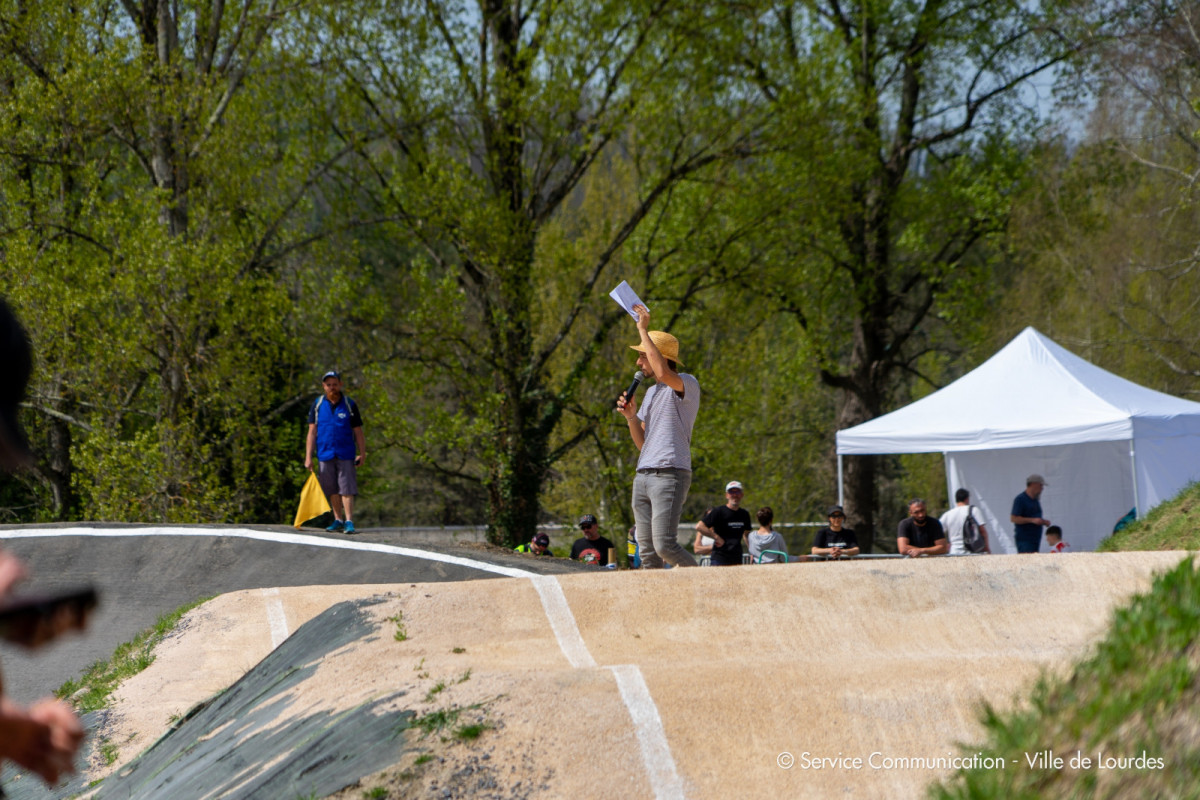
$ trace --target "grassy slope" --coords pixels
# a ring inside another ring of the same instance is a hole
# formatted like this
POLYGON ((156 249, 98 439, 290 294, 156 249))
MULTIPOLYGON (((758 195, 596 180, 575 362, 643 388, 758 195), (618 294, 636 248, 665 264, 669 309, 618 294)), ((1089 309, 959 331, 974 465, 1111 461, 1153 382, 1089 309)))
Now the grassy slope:
POLYGON ((1200 550, 1200 482, 1185 488, 1176 498, 1157 507, 1149 515, 1103 541, 1098 549, 1102 551, 1155 550, 1200 550))
POLYGON ((99 661, 90 666, 79 680, 70 680, 55 692, 56 696, 63 699, 70 698, 80 712, 97 710, 106 706, 110 695, 123 681, 147 668, 154 660, 154 648, 173 631, 184 614, 213 598, 206 597, 184 605, 172 612, 160 616, 153 627, 141 633, 132 641, 120 644, 107 662, 99 661))
MULTIPOLYGON (((929 791, 932 798, 1065 798, 1200 797, 1200 573, 1187 560, 1155 581, 1150 590, 1116 612, 1109 632, 1091 657, 1076 666, 1069 678, 1043 678, 1034 686, 1028 706, 1014 711, 984 710, 985 743, 962 748, 963 755, 981 754, 1003 758, 1007 768, 962 770, 929 791), (1047 749, 1065 760, 1062 768, 1030 766, 1025 759, 1047 749), (1092 761, 1072 768, 1071 757, 1078 752, 1092 761), (1107 758, 1138 759, 1142 761, 1110 763, 1107 758)), ((1102 543, 1101 550, 1200 550, 1200 485, 1194 485, 1141 520, 1102 543)))

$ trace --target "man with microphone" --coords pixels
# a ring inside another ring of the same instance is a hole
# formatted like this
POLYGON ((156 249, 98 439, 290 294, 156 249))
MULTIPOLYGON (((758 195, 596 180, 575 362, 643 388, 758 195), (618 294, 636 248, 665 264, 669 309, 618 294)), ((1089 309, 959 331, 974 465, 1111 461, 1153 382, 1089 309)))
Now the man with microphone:
POLYGON ((633 394, 637 381, 617 401, 617 408, 626 419, 631 437, 640 452, 633 488, 632 503, 636 525, 636 537, 643 568, 662 568, 665 562, 678 566, 697 566, 694 557, 679 545, 677 531, 682 510, 692 480, 690 441, 700 402, 700 385, 692 375, 676 371, 680 364, 678 340, 668 333, 648 330, 650 315, 645 305, 637 304, 632 307, 638 316, 637 327, 641 342, 631 348, 639 353, 637 364, 641 371, 654 378, 654 385, 647 390, 640 410, 633 394))

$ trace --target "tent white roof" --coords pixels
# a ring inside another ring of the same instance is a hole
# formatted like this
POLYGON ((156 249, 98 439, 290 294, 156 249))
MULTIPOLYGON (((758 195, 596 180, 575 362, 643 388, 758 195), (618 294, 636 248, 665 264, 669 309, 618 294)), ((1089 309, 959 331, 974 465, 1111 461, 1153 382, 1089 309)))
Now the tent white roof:
POLYGON ((1063 527, 1066 539, 1075 550, 1093 550, 1132 507, 1142 516, 1192 481, 1200 480, 1200 404, 1147 389, 1099 368, 1067 351, 1032 328, 1028 328, 978 368, 946 387, 899 410, 837 433, 837 453, 847 455, 942 452, 946 466, 948 498, 959 488, 967 488, 995 541, 993 552, 1012 552, 1010 509, 1026 475, 1037 473, 1048 478, 1041 500, 1045 516, 1063 527))
POLYGON ((1160 438, 1200 435, 1200 404, 1146 388, 1108 372, 1076 356, 1029 326, 985 363, 948 386, 901 409, 837 433, 838 454, 866 454, 973 451, 1126 440, 1143 437, 1160 438))

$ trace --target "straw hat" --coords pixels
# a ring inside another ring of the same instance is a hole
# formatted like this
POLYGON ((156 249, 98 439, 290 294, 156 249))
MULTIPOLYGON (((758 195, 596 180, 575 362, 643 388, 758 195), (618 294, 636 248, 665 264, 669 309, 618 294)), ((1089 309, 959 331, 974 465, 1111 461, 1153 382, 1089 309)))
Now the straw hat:
MULTIPOLYGON (((677 365, 683 366, 678 354, 679 350, 678 340, 672 335, 662 331, 649 331, 648 334, 651 340, 662 355, 667 360, 674 361, 677 365)), ((645 352, 645 348, 640 344, 631 346, 629 348, 639 352, 645 352)))

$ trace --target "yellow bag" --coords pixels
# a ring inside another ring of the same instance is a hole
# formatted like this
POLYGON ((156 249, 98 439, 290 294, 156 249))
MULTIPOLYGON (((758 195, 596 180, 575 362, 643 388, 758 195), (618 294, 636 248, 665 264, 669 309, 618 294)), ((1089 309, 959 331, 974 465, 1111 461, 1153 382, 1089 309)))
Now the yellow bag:
POLYGON ((299 506, 294 524, 294 528, 300 528, 303 523, 332 510, 316 476, 311 470, 309 476, 302 490, 299 506))

